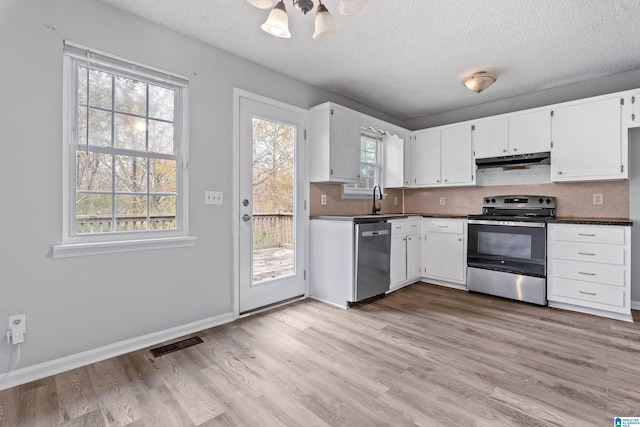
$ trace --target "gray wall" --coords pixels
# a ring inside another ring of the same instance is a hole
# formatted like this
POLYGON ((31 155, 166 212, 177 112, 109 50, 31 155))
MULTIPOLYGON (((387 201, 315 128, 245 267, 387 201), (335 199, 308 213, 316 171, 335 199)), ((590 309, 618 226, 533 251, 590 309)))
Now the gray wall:
MULTIPOLYGON (((231 221, 233 141, 233 87, 240 88, 305 108, 330 100, 371 114, 371 110, 339 97, 289 78, 126 13, 96 0, 1 0, 0 5, 0 50, 3 62, 1 74, 3 86, 0 114, 2 126, 2 161, 0 180, 3 184, 0 209, 0 336, 4 336, 8 315, 27 313, 27 333, 19 369, 232 312, 232 242, 231 221), (52 260, 50 250, 62 240, 62 134, 62 51, 64 39, 155 67, 190 77, 190 164, 189 219, 190 233, 199 239, 194 247, 52 260), (204 206, 203 199, 205 189, 223 190, 226 203, 222 206, 204 206)), ((0 338, 0 374, 5 371, 12 348, 0 338)))

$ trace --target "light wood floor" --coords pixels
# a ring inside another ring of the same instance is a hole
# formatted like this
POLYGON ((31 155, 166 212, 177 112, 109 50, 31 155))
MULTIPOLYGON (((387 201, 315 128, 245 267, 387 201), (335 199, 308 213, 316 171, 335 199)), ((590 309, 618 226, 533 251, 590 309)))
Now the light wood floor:
POLYGON ((612 426, 614 416, 640 416, 640 325, 547 308, 418 283, 363 307, 344 311, 309 299, 198 333, 205 343, 155 359, 146 349, 0 392, 0 426, 326 426, 612 426))

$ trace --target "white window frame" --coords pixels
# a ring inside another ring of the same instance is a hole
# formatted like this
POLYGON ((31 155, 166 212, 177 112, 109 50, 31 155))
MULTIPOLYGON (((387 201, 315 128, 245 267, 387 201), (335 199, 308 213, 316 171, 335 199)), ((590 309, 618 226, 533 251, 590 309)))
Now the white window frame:
MULTIPOLYGON (((361 132, 361 145, 362 143, 362 138, 372 139, 377 141, 376 154, 377 163, 373 164, 366 162, 362 162, 362 156, 360 156, 360 170, 364 164, 365 165, 369 166, 373 165, 377 170, 377 178, 374 184, 380 186, 381 192, 383 191, 382 184, 384 182, 383 177, 384 171, 383 150, 384 136, 380 133, 369 131, 365 131, 364 128, 361 132)), ((353 184, 345 184, 343 187, 342 199, 358 199, 371 198, 372 196, 373 187, 365 189, 352 187, 353 184)), ((362 147, 360 151, 362 154, 362 147)))
POLYGON ((56 258, 124 252, 172 247, 189 246, 195 244, 196 238, 188 234, 188 78, 169 73, 69 42, 65 40, 63 59, 63 225, 62 244, 53 246, 52 256, 56 258), (76 152, 79 146, 76 141, 77 90, 76 83, 78 66, 88 63, 91 68, 97 68, 113 74, 129 77, 145 82, 169 86, 176 90, 176 107, 174 113, 174 121, 176 140, 175 156, 177 161, 176 176, 176 228, 169 230, 152 230, 108 232, 79 234, 75 233, 76 191, 76 152))

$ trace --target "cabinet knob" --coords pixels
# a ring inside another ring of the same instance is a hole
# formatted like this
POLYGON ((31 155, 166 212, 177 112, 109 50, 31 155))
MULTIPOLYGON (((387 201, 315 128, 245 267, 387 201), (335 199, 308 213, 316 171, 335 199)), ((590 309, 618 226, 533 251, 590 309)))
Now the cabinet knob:
POLYGON ((502 150, 504 154, 505 153, 507 152, 507 149, 504 149, 502 150))
POLYGON ((443 180, 446 182, 448 182, 448 179, 443 180))
POLYGON ((439 178, 438 180, 436 180, 437 183, 441 183, 440 182, 439 178))
POLYGON ((458 238, 458 241, 462 241, 462 238, 458 238))
POLYGON ((562 171, 558 171, 557 173, 558 175, 562 175, 562 171))
POLYGON ((515 152, 519 150, 517 148, 513 148, 514 153, 515 152))

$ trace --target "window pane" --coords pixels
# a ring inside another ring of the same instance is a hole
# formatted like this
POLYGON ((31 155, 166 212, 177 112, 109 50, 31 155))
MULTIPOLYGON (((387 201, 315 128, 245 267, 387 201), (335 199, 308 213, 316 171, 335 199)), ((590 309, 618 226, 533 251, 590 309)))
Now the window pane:
POLYGON ((112 187, 112 170, 111 166, 112 159, 111 155, 82 151, 78 150, 76 156, 77 160, 76 179, 76 188, 80 191, 111 191, 112 187))
POLYGON ((366 163, 376 163, 376 153, 374 152, 363 151, 361 154, 361 162, 366 163))
POLYGON ((157 159, 150 159, 150 176, 149 174, 150 191, 156 193, 177 193, 176 180, 177 161, 173 160, 157 159))
POLYGON ((164 88, 152 85, 149 85, 149 117, 171 121, 173 121, 174 113, 174 90, 164 88))
POLYGON ((111 110, 112 106, 112 75, 109 73, 91 69, 89 76, 89 100, 91 106, 103 108, 111 110))
POLYGON ((77 101, 78 105, 87 105, 87 68, 83 66, 78 66, 77 83, 77 101))
POLYGON ((142 151, 146 151, 146 121, 144 118, 140 118, 119 114, 116 113, 114 118, 115 136, 115 147, 142 151))
POLYGON ((116 191, 123 192, 129 192, 134 193, 147 191, 147 159, 142 157, 126 156, 117 155, 115 158, 115 179, 116 191))
POLYGON ((175 229, 176 227, 175 219, 176 211, 176 196, 150 196, 150 229, 175 229))
POLYGON ((128 231, 147 230, 146 212, 147 214, 146 195, 116 195, 116 231, 128 231))
POLYGON ((112 198, 111 195, 101 195, 77 193, 76 198, 76 233, 88 233, 111 232, 111 227, 112 198))
POLYGON ((87 129, 87 112, 85 107, 81 107, 77 109, 76 139, 76 143, 82 145, 87 145, 87 137, 86 133, 87 129))
POLYGON ((107 112, 90 108, 89 111, 89 144, 97 146, 111 146, 112 133, 111 128, 111 120, 112 116, 110 112, 107 112))
POLYGON ((115 76, 115 110, 139 115, 146 115, 146 92, 147 84, 142 82, 119 76, 115 76))
POLYGON ((174 128, 173 123, 161 122, 154 120, 149 120, 149 151, 157 153, 172 154, 174 153, 173 147, 174 139, 174 128))

